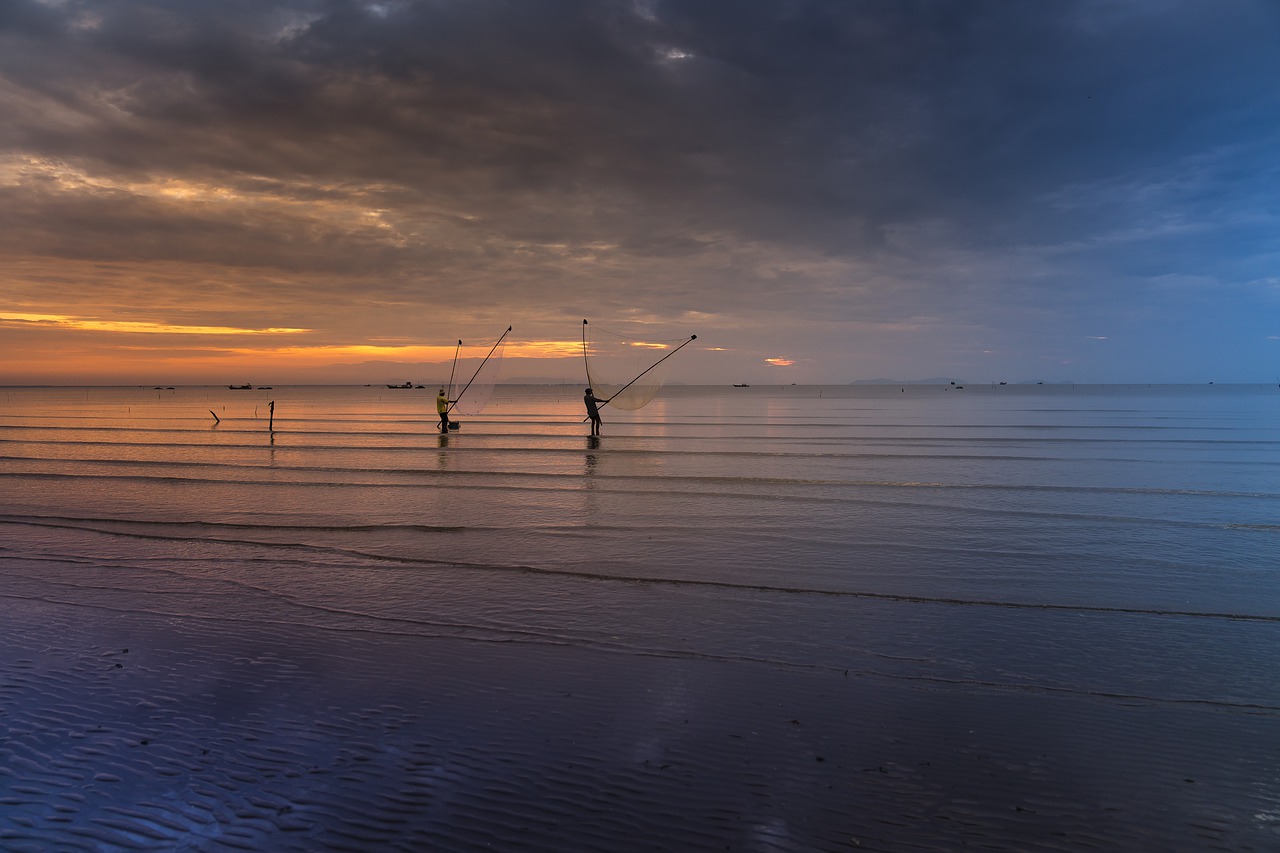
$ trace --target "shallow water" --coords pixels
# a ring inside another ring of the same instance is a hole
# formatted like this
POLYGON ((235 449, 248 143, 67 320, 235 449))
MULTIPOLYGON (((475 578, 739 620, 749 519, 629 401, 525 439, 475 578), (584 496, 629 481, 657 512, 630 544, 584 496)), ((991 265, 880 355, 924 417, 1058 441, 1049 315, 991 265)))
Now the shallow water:
POLYGON ((0 389, 0 569, 9 623, 0 704, 9 732, 0 747, 0 839, 8 849, 724 849, 923 849, 1276 849, 1280 840, 1280 687, 1272 675, 1280 638, 1280 389, 1265 386, 673 387, 640 412, 610 412, 598 442, 585 435, 578 387, 500 387, 486 412, 439 436, 430 391, 357 388, 0 389))

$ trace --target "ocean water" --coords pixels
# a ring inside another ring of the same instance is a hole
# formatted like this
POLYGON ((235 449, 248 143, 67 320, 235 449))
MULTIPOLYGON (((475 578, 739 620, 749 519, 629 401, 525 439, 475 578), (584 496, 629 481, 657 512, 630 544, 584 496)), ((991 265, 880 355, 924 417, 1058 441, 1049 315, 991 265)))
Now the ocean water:
POLYGON ((604 436, 589 438, 578 386, 500 386, 486 410, 446 436, 435 431, 434 391, 362 387, 0 388, 0 591, 9 623, 0 671, 0 848, 9 849, 903 850, 1280 849, 1280 389, 1273 386, 967 386, 671 386, 640 412, 604 411, 604 436))

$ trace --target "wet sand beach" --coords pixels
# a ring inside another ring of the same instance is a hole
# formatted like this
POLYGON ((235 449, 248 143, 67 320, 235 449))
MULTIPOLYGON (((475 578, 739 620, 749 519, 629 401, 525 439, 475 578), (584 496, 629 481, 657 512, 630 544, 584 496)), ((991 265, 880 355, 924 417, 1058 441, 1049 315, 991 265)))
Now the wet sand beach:
POLYGON ((960 683, 690 656, 628 655, 569 647, 352 633, 192 618, 178 620, 9 599, 5 702, 4 849, 315 849, 870 850, 1269 849, 1275 842, 1274 761, 1275 710, 960 683))

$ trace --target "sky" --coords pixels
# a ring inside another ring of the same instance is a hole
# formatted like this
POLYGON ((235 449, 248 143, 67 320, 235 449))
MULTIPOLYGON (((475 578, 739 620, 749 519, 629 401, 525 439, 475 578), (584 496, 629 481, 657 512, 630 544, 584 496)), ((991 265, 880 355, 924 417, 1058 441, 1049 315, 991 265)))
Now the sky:
POLYGON ((1280 2, 1266 0, 336 0, 0 0, 0 384, 434 383, 449 372, 459 339, 473 361, 512 325, 502 371, 506 381, 580 381, 582 320, 645 341, 698 339, 672 359, 672 382, 820 383, 946 377, 973 382, 1277 382, 1280 360, 1280 2))

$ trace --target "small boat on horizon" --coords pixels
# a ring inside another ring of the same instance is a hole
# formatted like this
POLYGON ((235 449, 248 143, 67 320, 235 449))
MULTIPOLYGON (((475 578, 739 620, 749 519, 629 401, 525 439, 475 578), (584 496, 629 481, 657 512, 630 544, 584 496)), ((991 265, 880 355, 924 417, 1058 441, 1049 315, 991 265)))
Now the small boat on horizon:
POLYGON ((246 384, 244 385, 229 385, 228 388, 232 390, 250 390, 254 387, 250 384, 246 384))
POLYGON ((739 388, 743 388, 750 387, 750 385, 746 383, 736 383, 731 387, 739 388))
POLYGON ((415 389, 413 388, 421 389, 426 387, 420 384, 415 386, 411 381, 407 381, 402 384, 388 384, 385 386, 389 389, 415 389))

